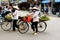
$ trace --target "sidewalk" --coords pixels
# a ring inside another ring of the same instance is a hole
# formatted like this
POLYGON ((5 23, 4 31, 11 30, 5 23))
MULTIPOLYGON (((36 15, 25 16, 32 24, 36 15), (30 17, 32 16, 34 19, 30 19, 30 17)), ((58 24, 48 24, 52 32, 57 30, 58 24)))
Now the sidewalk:
POLYGON ((57 17, 57 15, 50 14, 49 16, 53 17, 57 17))

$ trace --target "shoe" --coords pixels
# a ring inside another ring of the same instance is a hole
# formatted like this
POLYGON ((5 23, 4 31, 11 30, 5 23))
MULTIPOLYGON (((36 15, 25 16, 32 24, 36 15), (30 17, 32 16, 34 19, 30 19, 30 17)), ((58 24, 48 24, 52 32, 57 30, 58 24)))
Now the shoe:
POLYGON ((12 30, 15 31, 17 30, 12 30))
POLYGON ((34 35, 37 35, 37 33, 34 33, 34 35))
POLYGON ((34 31, 31 33, 34 34, 36 32, 34 31))

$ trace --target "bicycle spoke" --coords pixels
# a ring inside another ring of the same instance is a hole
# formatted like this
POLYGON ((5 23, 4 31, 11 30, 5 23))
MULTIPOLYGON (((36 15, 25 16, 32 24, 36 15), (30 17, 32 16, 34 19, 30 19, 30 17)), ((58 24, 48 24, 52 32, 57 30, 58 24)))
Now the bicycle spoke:
POLYGON ((40 32, 44 32, 46 30, 46 26, 47 27, 45 22, 39 22, 38 25, 38 29, 40 32))
POLYGON ((7 21, 3 22, 3 25, 2 23, 1 28, 5 31, 9 31, 11 28, 11 23, 9 22, 5 22, 7 21))
POLYGON ((22 22, 19 27, 20 27, 19 32, 23 34, 27 32, 29 28, 28 24, 24 22, 22 22))

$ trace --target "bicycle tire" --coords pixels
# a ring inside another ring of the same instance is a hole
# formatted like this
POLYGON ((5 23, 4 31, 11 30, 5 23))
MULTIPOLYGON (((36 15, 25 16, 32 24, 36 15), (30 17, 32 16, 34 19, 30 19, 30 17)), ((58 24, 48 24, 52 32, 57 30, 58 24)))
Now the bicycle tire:
POLYGON ((39 22, 38 24, 39 24, 38 29, 39 32, 44 32, 45 31, 47 27, 47 23, 43 21, 44 22, 39 22), (44 26, 40 24, 39 23, 43 23, 45 26, 43 27, 45 27, 43 30, 39 30, 44 26))
POLYGON ((4 31, 9 31, 11 28, 12 26, 10 22, 5 21, 1 24, 1 27, 4 31), (9 23, 10 23, 10 26, 9 23), (8 26, 9 26, 9 27, 8 26), (8 27, 8 28, 7 28, 8 27))
POLYGON ((28 33, 27 32, 29 29, 29 24, 26 22, 22 21, 19 26, 19 30, 18 31, 22 34, 28 33), (21 25, 23 24, 25 23, 25 26, 23 25, 24 26, 22 27, 27 27, 23 29, 21 28, 22 26, 21 25), (28 28, 27 29, 27 30, 24 29, 28 28), (24 32, 23 33, 23 31, 24 31, 24 32))

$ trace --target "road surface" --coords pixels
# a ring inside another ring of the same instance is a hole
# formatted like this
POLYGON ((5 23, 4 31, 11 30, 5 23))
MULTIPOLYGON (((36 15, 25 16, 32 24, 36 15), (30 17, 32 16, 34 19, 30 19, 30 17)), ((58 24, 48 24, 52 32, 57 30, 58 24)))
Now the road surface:
POLYGON ((36 36, 32 35, 32 31, 30 27, 29 31, 25 34, 21 34, 17 31, 14 32, 10 30, 11 31, 3 31, 0 26, 0 40, 60 40, 60 18, 56 17, 50 17, 51 20, 50 20, 46 22, 48 26, 47 27, 46 31, 42 33, 38 33, 36 36))

